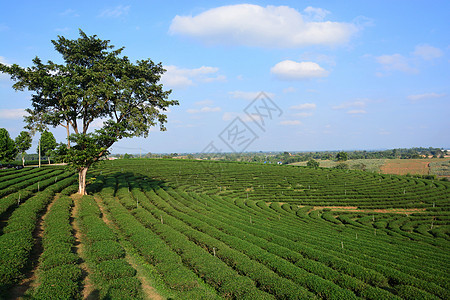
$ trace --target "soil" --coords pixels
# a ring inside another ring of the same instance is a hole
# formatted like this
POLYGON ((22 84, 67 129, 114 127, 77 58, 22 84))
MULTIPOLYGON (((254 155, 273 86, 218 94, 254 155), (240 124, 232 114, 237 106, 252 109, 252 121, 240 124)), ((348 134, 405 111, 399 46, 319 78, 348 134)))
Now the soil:
POLYGON ((386 160, 386 163, 380 167, 382 173, 389 174, 396 174, 401 175, 412 174, 429 175, 429 165, 431 161, 426 159, 417 159, 419 160, 413 159, 394 159, 392 160, 386 160))
MULTIPOLYGON (((312 209, 307 212, 308 213, 314 210, 318 210, 329 209, 332 211, 358 212, 365 213, 381 213, 400 214, 404 214, 408 215, 413 213, 417 213, 424 212, 427 210, 425 208, 421 208, 399 209, 358 209, 358 207, 354 206, 314 206, 312 209)), ((302 207, 304 206, 300 206, 298 207, 302 207)))

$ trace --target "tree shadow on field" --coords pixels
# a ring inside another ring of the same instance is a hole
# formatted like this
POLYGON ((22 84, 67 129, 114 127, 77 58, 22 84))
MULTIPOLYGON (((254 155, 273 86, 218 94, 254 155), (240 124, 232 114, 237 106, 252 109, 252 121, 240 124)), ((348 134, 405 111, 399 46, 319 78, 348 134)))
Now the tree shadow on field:
POLYGON ((91 176, 92 182, 87 185, 86 190, 88 194, 92 194, 100 192, 103 188, 113 188, 116 192, 120 179, 121 178, 125 178, 127 182, 132 183, 136 182, 141 190, 145 192, 153 190, 162 189, 166 190, 170 185, 168 182, 161 180, 149 177, 141 174, 137 174, 132 172, 116 172, 105 175, 100 175, 95 178, 91 176))

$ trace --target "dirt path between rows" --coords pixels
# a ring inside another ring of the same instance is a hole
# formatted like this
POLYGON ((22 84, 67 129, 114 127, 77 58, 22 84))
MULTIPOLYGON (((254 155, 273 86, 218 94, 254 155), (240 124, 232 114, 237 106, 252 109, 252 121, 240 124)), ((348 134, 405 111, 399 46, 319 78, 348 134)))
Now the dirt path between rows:
MULTIPOLYGON (((126 252, 125 260, 137 271, 137 277, 141 282, 143 291, 147 299, 158 300, 163 300, 164 298, 160 295, 158 293, 154 287, 152 286, 147 277, 143 276, 141 271, 142 267, 136 263, 136 261, 126 252)), ((111 221, 107 215, 106 210, 104 206, 100 197, 94 196, 96 202, 99 207, 102 214, 102 219, 109 227, 119 231, 119 228, 111 221)))
POLYGON ((74 194, 70 197, 74 200, 74 206, 72 210, 72 217, 71 221, 73 230, 74 230, 75 244, 74 250, 75 252, 81 260, 80 267, 82 271, 83 277, 84 278, 83 283, 82 298, 90 300, 98 299, 98 291, 96 289, 89 276, 91 272, 88 267, 84 260, 84 255, 83 251, 82 238, 79 226, 76 218, 78 214, 79 208, 80 208, 79 201, 82 196, 78 194, 74 194))
POLYGON ((25 293, 31 288, 35 288, 39 285, 36 281, 36 273, 39 267, 39 258, 43 252, 42 237, 43 239, 44 225, 45 219, 48 213, 56 200, 59 198, 60 194, 56 194, 53 199, 51 203, 47 206, 45 213, 38 218, 36 226, 32 234, 35 242, 31 251, 29 260, 31 263, 31 269, 25 274, 25 278, 18 284, 11 289, 7 299, 22 299, 25 297, 25 293))
MULTIPOLYGON (((400 214, 404 214, 409 215, 409 214, 425 212, 427 210, 424 208, 419 208, 401 209, 403 208, 395 209, 359 209, 358 207, 354 206, 315 206, 306 213, 308 213, 314 210, 318 210, 329 209, 332 211, 343 211, 347 212, 366 213, 385 213, 400 214)), ((300 206, 298 207, 302 207, 304 206, 300 206)))

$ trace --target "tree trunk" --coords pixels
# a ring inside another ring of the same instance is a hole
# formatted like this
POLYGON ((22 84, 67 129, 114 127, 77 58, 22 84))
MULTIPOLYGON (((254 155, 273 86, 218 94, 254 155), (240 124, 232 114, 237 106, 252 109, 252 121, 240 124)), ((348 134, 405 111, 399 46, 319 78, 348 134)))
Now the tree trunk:
POLYGON ((50 157, 48 155, 47 159, 48 157, 48 165, 52 164, 50 162, 50 157))
POLYGON ((25 167, 25 159, 23 153, 22 155, 22 159, 23 167, 25 167))
POLYGON ((84 167, 79 170, 79 188, 78 193, 81 195, 86 195, 86 176, 88 169, 88 167, 84 167))
POLYGON ((70 135, 70 131, 69 122, 67 122, 67 128, 66 126, 67 132, 67 139, 68 143, 67 145, 67 149, 70 149, 70 137, 69 139, 70 135))

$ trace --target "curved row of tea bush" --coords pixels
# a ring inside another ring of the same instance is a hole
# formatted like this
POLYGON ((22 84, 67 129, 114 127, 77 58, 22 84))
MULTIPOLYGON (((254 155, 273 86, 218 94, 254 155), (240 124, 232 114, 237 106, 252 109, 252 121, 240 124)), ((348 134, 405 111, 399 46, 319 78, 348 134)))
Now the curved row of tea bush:
MULTIPOLYGON (((176 252, 183 262, 209 285, 216 289, 219 294, 224 297, 234 297, 246 299, 272 299, 272 296, 257 288, 251 276, 242 276, 238 270, 234 270, 226 264, 217 256, 213 255, 214 249, 206 249, 199 247, 184 235, 158 219, 149 214, 148 211, 142 208, 137 208, 134 214, 137 220, 157 234, 172 250, 176 252)), ((124 186, 123 181, 120 181, 117 194, 122 204, 129 209, 134 201, 130 197, 130 193, 128 193, 128 188, 124 186)), ((291 291, 292 293, 303 294, 301 290, 296 291, 291 291)))
POLYGON ((39 270, 37 278, 38 285, 33 294, 33 298, 38 299, 81 299, 80 292, 81 288, 82 272, 79 266, 79 257, 72 251, 75 241, 72 231, 72 225, 70 221, 72 208, 74 204, 72 199, 68 196, 63 195, 54 201, 52 206, 47 213, 43 225, 44 229, 42 242, 43 248, 43 252, 39 259, 39 270))
MULTIPOLYGON (((450 200, 450 184, 443 182, 392 175, 382 175, 361 171, 351 171, 331 169, 315 169, 299 167, 236 163, 172 160, 128 160, 126 167, 138 173, 165 181, 173 186, 189 191, 200 192, 245 199, 262 200, 268 202, 285 202, 306 205, 335 205, 358 206, 362 208, 385 208, 432 207, 434 203, 438 208, 450 200)), ((106 167, 118 170, 123 170, 123 162, 107 162, 106 167)))
POLYGON ((23 276, 23 272, 30 263, 29 260, 30 252, 34 244, 33 232, 35 228, 38 217, 44 212, 47 206, 53 199, 56 193, 61 191, 75 182, 76 178, 72 176, 51 184, 42 191, 30 198, 16 209, 14 211, 8 220, 7 225, 3 230, 3 234, 0 237, 0 291, 6 289, 10 286, 15 283, 23 276))
POLYGON ((12 208, 16 205, 18 206, 23 203, 34 194, 39 191, 44 191, 47 187, 52 185, 57 182, 59 176, 60 181, 69 177, 73 175, 73 172, 65 172, 64 174, 62 170, 58 170, 41 176, 36 177, 27 180, 7 189, 9 194, 1 199, 0 200, 0 216, 12 208), (12 191, 17 191, 11 194, 12 191))
MULTIPOLYGON (((205 234, 203 235, 193 232, 188 236, 200 245, 215 245, 218 249, 218 256, 222 255, 224 260, 229 261, 237 260, 236 250, 265 265, 275 272, 310 290, 317 295, 330 299, 350 299, 356 297, 348 290, 349 286, 353 286, 353 291, 360 293, 364 291, 366 298, 374 298, 369 296, 373 288, 348 276, 344 276, 318 263, 304 259, 297 253, 262 239, 252 237, 249 233, 233 227, 220 219, 214 217, 208 218, 203 213, 200 217, 196 211, 197 206, 191 201, 184 199, 180 194, 173 191, 168 191, 171 196, 170 200, 163 190, 157 190, 157 195, 150 192, 151 202, 173 216, 205 234), (332 281, 345 287, 343 289, 330 282, 332 281), (329 274, 327 278, 322 279, 319 275, 329 274), (166 200, 158 199, 160 195, 166 200), (245 239, 239 238, 245 235, 245 239), (281 252, 285 257, 280 256, 281 252), (232 252, 229 248, 234 249, 232 252), (213 237, 219 240, 212 239, 213 237)), ((384 298, 390 298, 387 292, 384 298)), ((377 292, 383 294, 383 289, 377 292)))
POLYGON ((79 201, 80 207, 76 219, 80 227, 83 238, 84 251, 87 263, 93 272, 89 276, 96 284, 100 291, 99 298, 112 299, 142 299, 141 283, 136 277, 136 271, 125 259, 125 251, 118 241, 116 236, 112 230, 101 218, 101 212, 97 204, 92 196, 83 196, 79 201))

